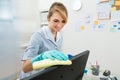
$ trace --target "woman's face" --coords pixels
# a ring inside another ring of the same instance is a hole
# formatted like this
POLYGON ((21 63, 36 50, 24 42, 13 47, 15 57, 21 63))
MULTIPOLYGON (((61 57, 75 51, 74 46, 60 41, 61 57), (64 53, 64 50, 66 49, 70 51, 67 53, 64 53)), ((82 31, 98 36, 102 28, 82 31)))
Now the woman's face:
POLYGON ((60 13, 56 11, 57 12, 54 12, 52 16, 49 18, 48 17, 49 26, 52 32, 58 32, 63 28, 65 24, 65 20, 61 17, 60 13))

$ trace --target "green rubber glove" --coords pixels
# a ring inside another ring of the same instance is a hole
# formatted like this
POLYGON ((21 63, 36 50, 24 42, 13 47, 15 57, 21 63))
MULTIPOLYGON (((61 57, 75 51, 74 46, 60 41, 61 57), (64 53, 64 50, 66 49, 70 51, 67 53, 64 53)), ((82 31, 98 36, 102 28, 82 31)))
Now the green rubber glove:
POLYGON ((50 50, 52 51, 48 51, 44 53, 43 52, 42 58, 45 59, 49 59, 56 60, 54 59, 61 60, 65 60, 63 61, 68 60, 68 56, 57 50, 50 50))
POLYGON ((31 60, 31 64, 35 63, 34 62, 46 59, 56 60, 54 59, 61 60, 65 60, 63 61, 68 60, 68 56, 64 55, 62 52, 55 50, 50 50, 52 51, 47 51, 40 54, 31 60))

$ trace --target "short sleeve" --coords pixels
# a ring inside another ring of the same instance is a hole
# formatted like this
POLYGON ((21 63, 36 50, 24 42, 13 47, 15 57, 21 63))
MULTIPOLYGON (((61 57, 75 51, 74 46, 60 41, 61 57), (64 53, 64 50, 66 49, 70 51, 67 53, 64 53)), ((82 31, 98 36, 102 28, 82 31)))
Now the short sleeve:
POLYGON ((22 56, 22 60, 25 60, 30 59, 38 55, 39 49, 39 48, 41 44, 40 41, 41 43, 40 38, 40 37, 39 33, 35 32, 37 33, 34 33, 31 37, 30 42, 29 40, 29 44, 27 48, 24 53, 23 58, 22 56))

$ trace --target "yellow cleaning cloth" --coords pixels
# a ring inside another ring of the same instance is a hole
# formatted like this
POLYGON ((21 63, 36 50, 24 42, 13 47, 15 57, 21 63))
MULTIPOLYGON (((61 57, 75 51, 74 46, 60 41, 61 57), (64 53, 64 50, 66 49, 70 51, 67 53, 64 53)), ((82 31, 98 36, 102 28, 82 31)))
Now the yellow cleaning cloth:
POLYGON ((69 60, 65 61, 55 60, 48 59, 43 60, 34 62, 32 66, 33 66, 33 70, 42 69, 40 68, 45 68, 56 65, 71 65, 72 63, 73 62, 69 60))

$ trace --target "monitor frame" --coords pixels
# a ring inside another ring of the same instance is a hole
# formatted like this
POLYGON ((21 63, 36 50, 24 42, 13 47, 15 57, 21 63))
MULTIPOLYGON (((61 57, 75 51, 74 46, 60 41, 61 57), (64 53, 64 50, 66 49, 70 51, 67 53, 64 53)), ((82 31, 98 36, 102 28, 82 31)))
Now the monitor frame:
POLYGON ((86 66, 90 51, 89 50, 85 50, 87 51, 84 51, 74 56, 70 59, 72 61, 72 65, 64 65, 54 66, 47 68, 44 70, 38 73, 32 75, 23 79, 20 80, 82 80, 84 74, 84 70, 86 66))

